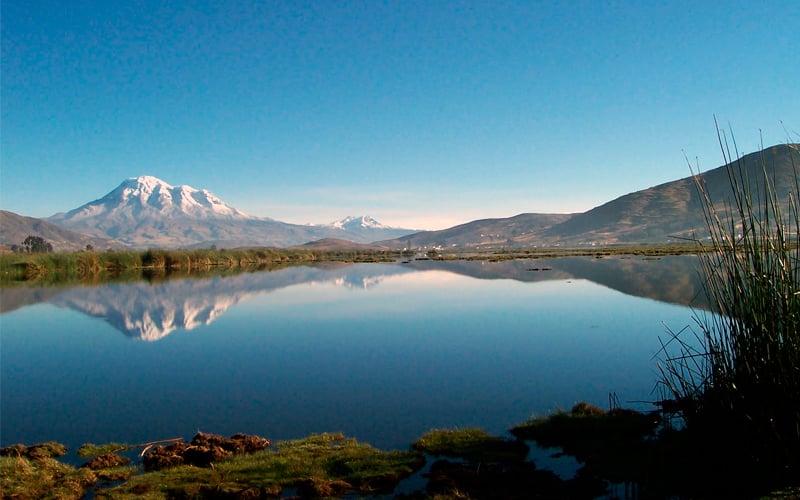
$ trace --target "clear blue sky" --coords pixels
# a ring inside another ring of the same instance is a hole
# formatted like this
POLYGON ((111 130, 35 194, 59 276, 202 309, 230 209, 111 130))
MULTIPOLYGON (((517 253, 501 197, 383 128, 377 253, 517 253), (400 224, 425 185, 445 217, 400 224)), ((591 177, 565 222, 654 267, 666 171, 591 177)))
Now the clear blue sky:
POLYGON ((624 194, 689 175, 683 151, 705 170, 721 165, 712 115, 733 127, 741 151, 759 150, 760 132, 766 145, 800 140, 800 1, 586 1, 560 2, 356 1, 274 2, 220 1, 2 0, 2 146, 0 172, 0 208, 42 218, 103 196, 126 178, 145 174, 207 190, 248 213, 296 223, 324 223, 350 215, 370 214, 382 222, 403 227, 439 229, 478 218, 511 216, 522 212, 581 212, 624 194))

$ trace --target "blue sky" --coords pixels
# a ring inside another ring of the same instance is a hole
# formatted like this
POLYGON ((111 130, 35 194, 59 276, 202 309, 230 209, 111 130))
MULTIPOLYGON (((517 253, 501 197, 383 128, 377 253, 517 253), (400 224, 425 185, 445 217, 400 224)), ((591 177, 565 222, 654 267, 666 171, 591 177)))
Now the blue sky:
POLYGON ((2 150, 0 154, 0 208, 42 218, 98 198, 129 177, 152 174, 172 184, 205 188, 247 213, 295 223, 324 223, 350 215, 370 214, 382 222, 401 227, 440 229, 479 218, 512 216, 524 212, 581 212, 627 193, 689 175, 683 152, 705 170, 722 164, 712 117, 733 128, 740 149, 747 153, 778 142, 800 142, 800 64, 798 57, 800 1, 583 1, 563 2, 347 1, 327 2, 2 0, 2 150))

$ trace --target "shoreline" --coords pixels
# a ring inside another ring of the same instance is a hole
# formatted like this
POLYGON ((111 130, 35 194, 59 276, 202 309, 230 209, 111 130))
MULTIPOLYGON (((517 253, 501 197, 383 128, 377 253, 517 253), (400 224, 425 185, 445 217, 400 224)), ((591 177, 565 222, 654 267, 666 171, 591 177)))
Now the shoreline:
POLYGON ((189 443, 180 438, 136 444, 83 445, 77 452, 87 462, 76 468, 56 460, 68 452, 62 444, 48 443, 28 447, 12 446, 0 449, 0 471, 5 495, 14 498, 36 498, 40 491, 60 492, 59 498, 81 498, 88 493, 97 498, 133 498, 145 494, 150 498, 243 498, 288 497, 309 498, 363 495, 403 498, 524 498, 535 492, 547 498, 594 498, 612 493, 620 484, 642 496, 658 498, 728 494, 787 499, 800 494, 792 475, 771 476, 740 462, 738 468, 752 484, 708 481, 708 470, 696 469, 700 463, 731 472, 741 457, 723 456, 721 450, 711 451, 695 436, 674 427, 662 409, 646 413, 620 408, 606 410, 581 402, 571 410, 529 420, 510 429, 513 438, 493 436, 480 429, 434 429, 409 444, 408 450, 380 450, 338 433, 314 434, 305 438, 274 442, 258 436, 236 434, 228 438, 199 432, 189 443), (574 457, 582 465, 574 478, 563 478, 528 459, 531 446, 574 457), (422 489, 394 495, 399 484, 408 477, 416 477, 422 489), (138 460, 129 458, 133 451, 138 460))

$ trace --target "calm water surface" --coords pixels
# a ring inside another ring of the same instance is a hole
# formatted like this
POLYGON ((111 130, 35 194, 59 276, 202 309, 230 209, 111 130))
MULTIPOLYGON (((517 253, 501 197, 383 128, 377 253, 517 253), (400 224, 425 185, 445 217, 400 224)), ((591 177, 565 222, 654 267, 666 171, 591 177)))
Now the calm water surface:
POLYGON ((58 440, 73 448, 85 442, 140 442, 181 436, 190 437, 198 430, 223 434, 247 432, 282 440, 316 432, 340 431, 382 448, 404 448, 430 428, 479 426, 497 434, 530 417, 585 400, 605 407, 612 391, 624 402, 653 400, 657 371, 654 357, 666 324, 676 330, 692 322, 688 302, 697 292, 692 256, 658 260, 573 258, 548 261, 472 262, 306 266, 237 276, 81 287, 3 289, 0 322, 2 372, 0 438, 2 445, 58 440))

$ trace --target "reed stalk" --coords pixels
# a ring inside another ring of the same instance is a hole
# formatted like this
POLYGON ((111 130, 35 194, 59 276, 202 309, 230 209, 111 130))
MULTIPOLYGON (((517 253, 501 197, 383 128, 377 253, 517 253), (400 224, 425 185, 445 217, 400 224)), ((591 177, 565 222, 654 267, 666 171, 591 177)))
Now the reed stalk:
POLYGON ((708 237, 696 239, 704 290, 712 311, 694 315, 698 328, 671 333, 663 352, 668 353, 661 364, 662 382, 669 398, 665 401, 681 411, 687 429, 712 441, 722 454, 734 450, 736 458, 772 471, 792 469, 797 473, 800 460, 800 249, 797 242, 800 231, 800 178, 795 160, 796 145, 792 145, 791 165, 794 185, 788 191, 776 189, 775 174, 763 149, 755 169, 745 164, 733 140, 718 129, 718 136, 730 183, 730 199, 712 199, 702 175, 693 175, 703 210, 708 237))

